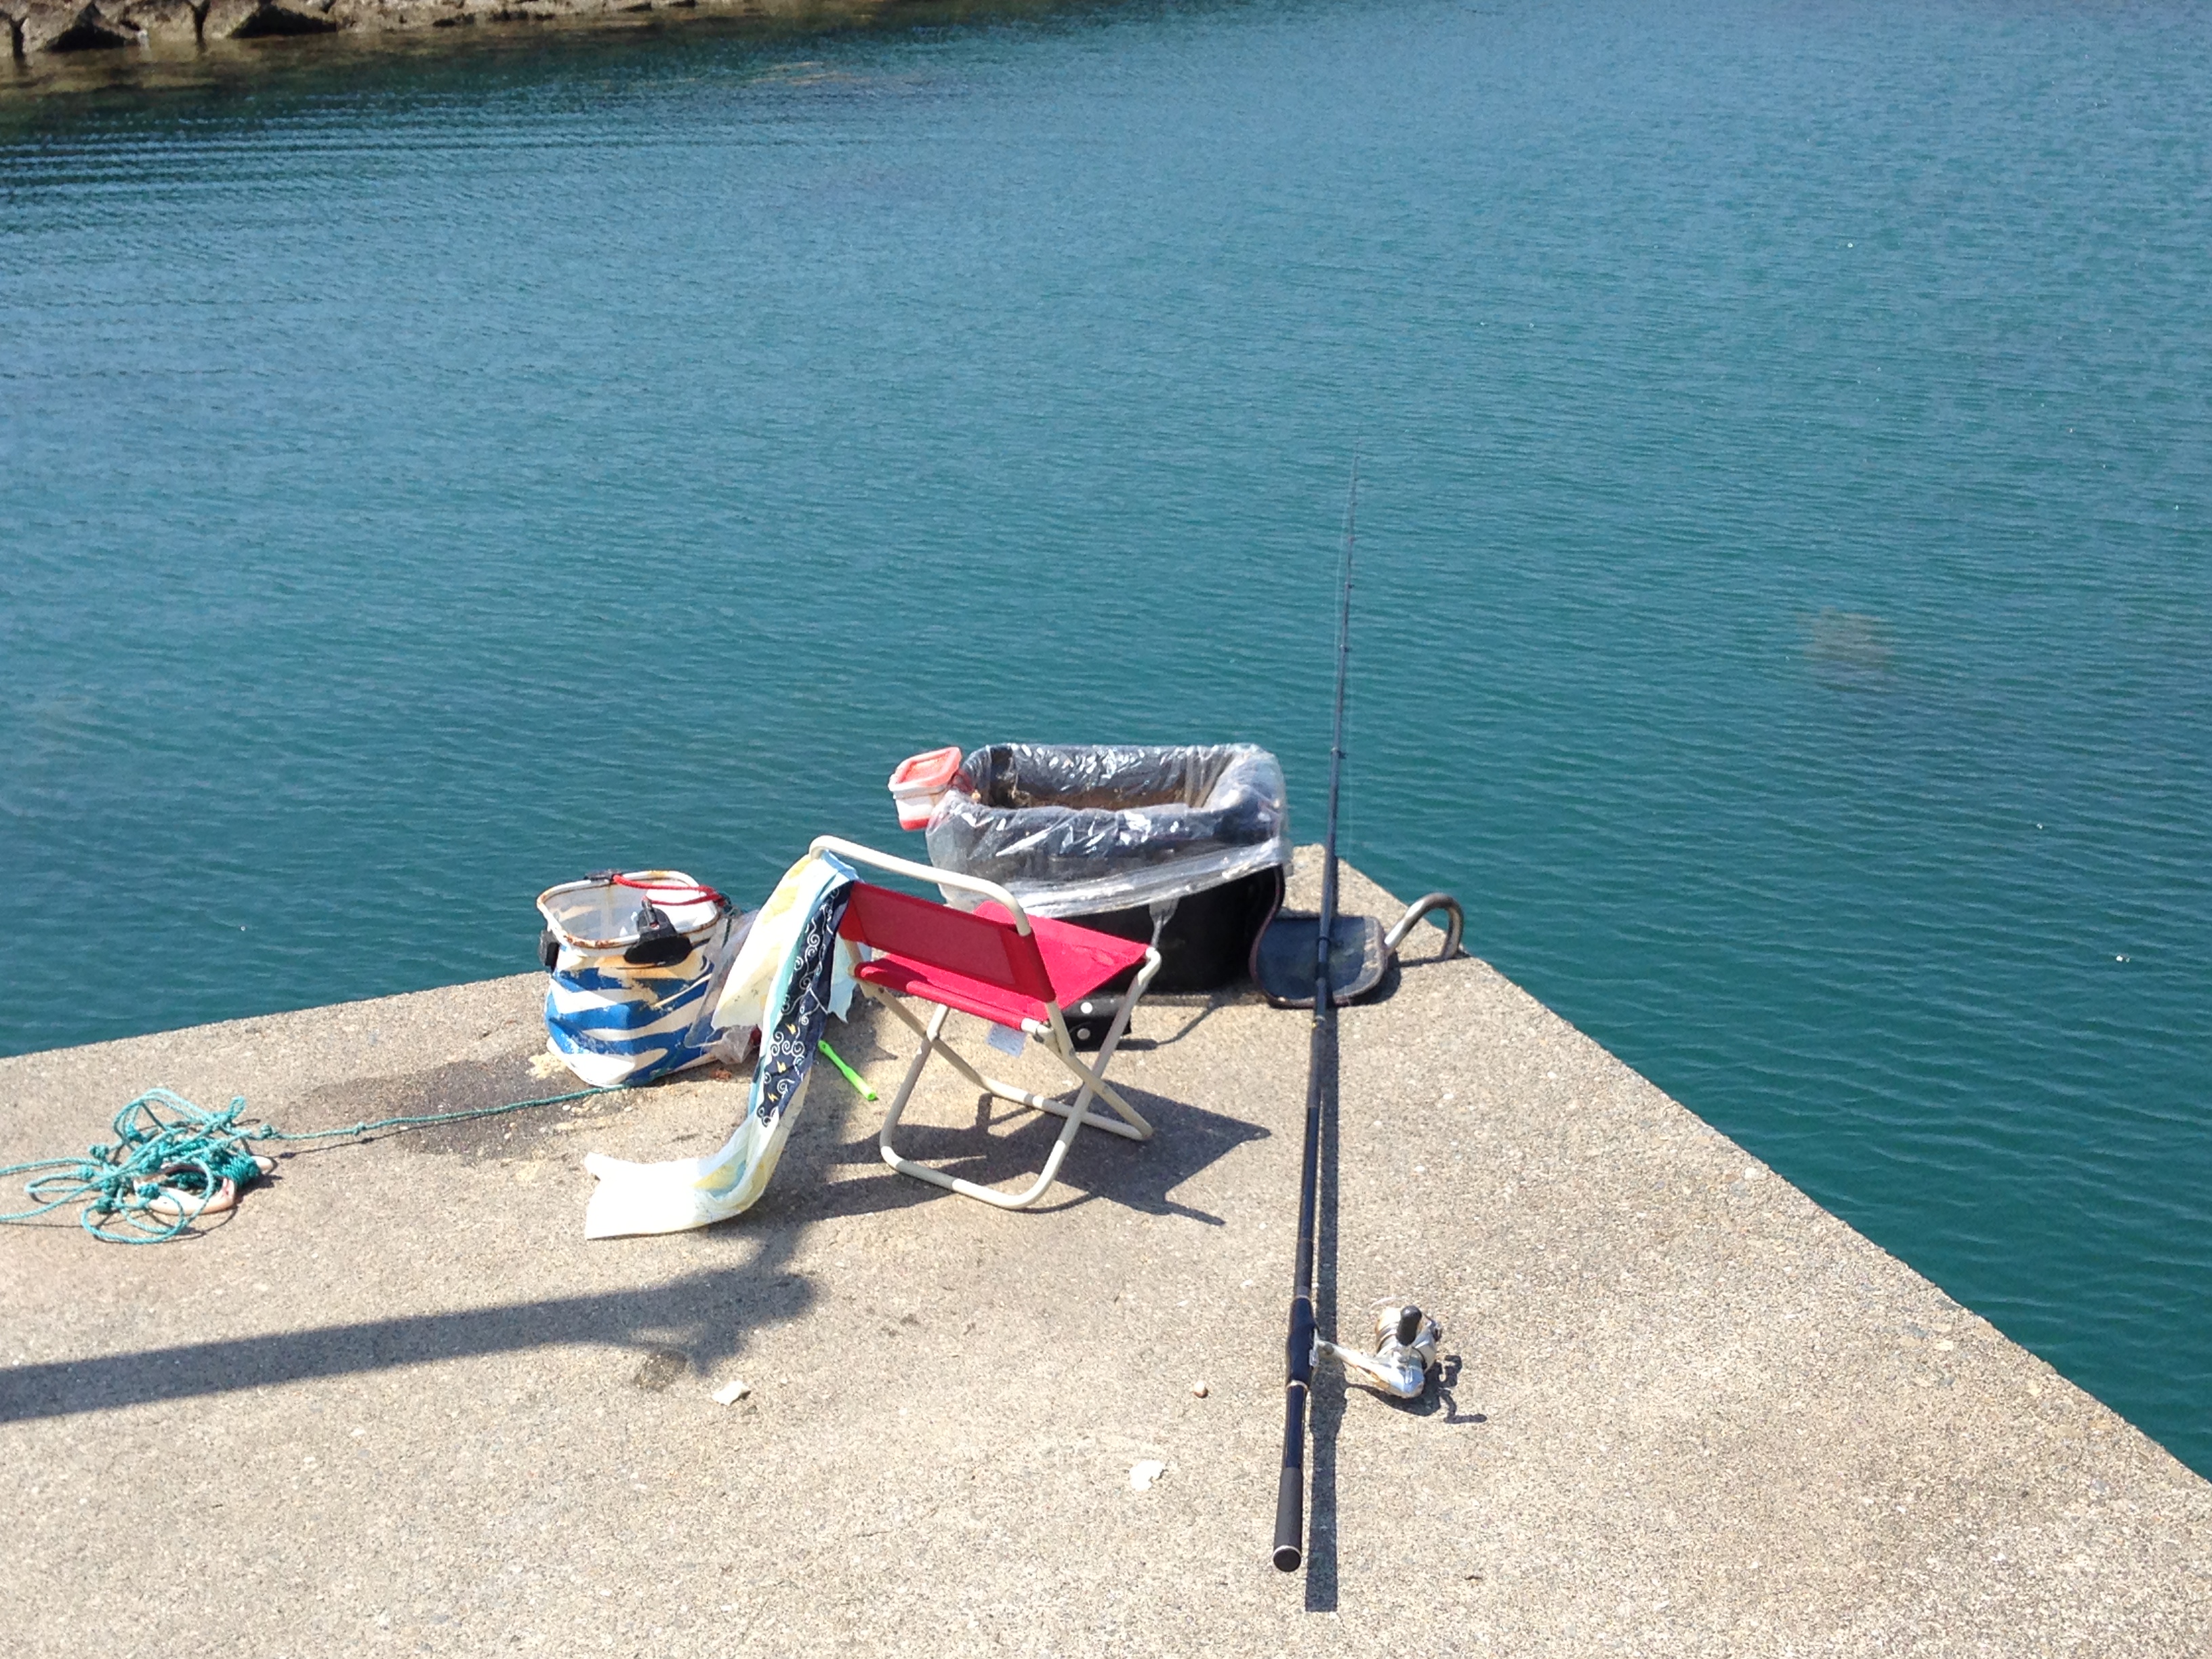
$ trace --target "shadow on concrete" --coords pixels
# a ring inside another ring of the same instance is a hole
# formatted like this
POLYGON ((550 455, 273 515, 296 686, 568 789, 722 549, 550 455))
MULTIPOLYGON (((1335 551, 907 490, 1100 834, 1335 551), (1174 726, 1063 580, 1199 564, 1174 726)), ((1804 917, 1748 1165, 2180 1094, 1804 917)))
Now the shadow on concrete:
MULTIPOLYGON (((447 1312, 421 1313, 87 1358, 0 1368, 0 1422, 31 1420, 454 1359, 577 1345, 635 1349, 665 1372, 673 1355, 703 1370, 738 1356, 748 1331, 804 1317, 817 1299, 810 1281, 788 1269, 809 1227, 825 1219, 896 1212, 921 1202, 973 1203, 883 1166, 873 1132, 880 1104, 829 1111, 817 1100, 795 1127, 775 1181, 754 1208, 703 1235, 744 1253, 743 1261, 658 1283, 447 1312)), ((1115 1079, 1158 1132, 1145 1144, 1090 1130, 1079 1136, 1039 1215, 1097 1201, 1223 1224, 1171 1195, 1218 1158, 1269 1132, 1263 1127, 1131 1087, 1115 1079)), ((421 1114, 477 1111, 572 1091, 569 1079, 545 1076, 528 1050, 314 1089, 283 1106, 281 1126, 295 1132, 421 1114)), ((742 1073, 697 1071, 633 1091, 610 1091, 524 1110, 391 1133, 410 1152, 479 1163, 578 1154, 578 1121, 624 1117, 659 1090, 716 1089, 740 1112, 746 1097, 742 1073)), ((983 1183, 1007 1185, 1039 1170, 1061 1121, 981 1097, 973 1127, 904 1127, 901 1150, 983 1183)), ((337 1139, 284 1146, 275 1184, 293 1160, 363 1152, 361 1139, 337 1139)), ((884 1055, 873 1021, 849 1024, 838 1042, 848 1058, 864 1062, 884 1055)), ((1180 1041, 1229 998, 1197 1006, 1168 1042, 1180 1041)), ((257 1193, 234 1216, 268 1200, 257 1193)), ((837 1083, 825 1067, 817 1083, 837 1083)))
MULTIPOLYGON (((21 1421, 189 1398, 467 1357, 586 1343, 677 1351, 703 1368, 735 1353, 738 1334, 749 1327, 798 1318, 815 1299, 811 1287, 796 1273, 761 1271, 758 1260, 744 1267, 699 1271, 660 1285, 457 1311, 416 1315, 82 1359, 20 1365, 0 1370, 0 1422, 21 1421)), ((777 1257, 776 1241, 765 1241, 763 1256, 777 1257)))
MULTIPOLYGON (((1190 1012, 1191 1017, 1165 1037, 1148 1038, 1128 1035, 1120 1046, 1122 1052, 1152 1052, 1183 1041, 1221 1008, 1258 999, 1255 989, 1243 981, 1207 995, 1194 1008, 1188 1000, 1168 1005, 1176 1012, 1190 1012)), ((1144 1006, 1152 1010, 1157 1004, 1150 1000, 1144 1006)), ((1120 1086, 1118 1076, 1112 1079, 1120 1086)))
MULTIPOLYGON (((1046 1215, 1102 1200, 1150 1214, 1179 1216, 1218 1227, 1224 1218, 1174 1199, 1174 1191, 1236 1147, 1270 1134, 1265 1127, 1124 1085, 1121 1093, 1155 1127, 1154 1139, 1140 1144, 1089 1128, 1077 1134, 1054 1188, 1027 1213, 1046 1215)), ((1063 1121, 977 1094, 973 1126, 960 1127, 902 1123, 895 1142, 902 1155, 980 1184, 1012 1187, 1033 1176, 1042 1166, 1063 1121)), ((872 1128, 827 1148, 824 1161, 830 1165, 872 1166, 882 1172, 878 1180, 836 1180, 808 1196, 823 1201, 807 1205, 817 1214, 855 1214, 935 1199, 962 1204, 975 1201, 902 1176, 882 1164, 875 1133, 872 1128)))
MULTIPOLYGON (((1304 1595, 1304 1609, 1313 1613, 1334 1613, 1339 1607, 1338 1494, 1338 1447, 1346 1406, 1347 1387, 1340 1367, 1332 1363, 1316 1366, 1309 1398, 1308 1458, 1310 1486, 1304 1595)), ((1339 1178, 1339 1055, 1333 1026, 1322 1091, 1316 1187, 1314 1305, 1316 1328, 1324 1334, 1338 1331, 1339 1178)))
MULTIPOLYGON (((746 1331, 802 1317, 816 1300, 811 1285, 786 1267, 809 1225, 829 1218, 890 1212, 927 1200, 972 1203, 881 1166, 872 1133, 854 1139, 817 1139, 802 1151, 795 1138, 777 1181, 755 1208, 708 1231, 712 1237, 754 1249, 744 1265, 695 1272, 659 1285, 198 1343, 143 1352, 0 1368, 0 1422, 22 1421, 185 1399, 446 1360, 574 1345, 639 1348, 664 1371, 677 1358, 705 1370, 738 1354, 746 1331), (830 1168, 874 1163, 878 1177, 823 1179, 830 1168)), ((1169 1194, 1230 1149, 1267 1133, 1264 1128, 1132 1090, 1131 1101, 1157 1125, 1155 1140, 1139 1145, 1097 1133, 1079 1137, 1061 1174, 1071 1194, 1053 1208, 1102 1200, 1148 1212, 1219 1221, 1173 1200, 1169 1194)), ((915 1130, 910 1138, 915 1156, 941 1154, 960 1172, 994 1184, 1038 1169, 1060 1121, 1018 1111, 1028 1121, 1012 1133, 979 1138, 973 1130, 915 1130)), ((440 1149, 481 1156, 469 1138, 477 1125, 454 1125, 458 1144, 440 1149)), ((408 1104, 430 1079, 398 1079, 408 1104)), ((460 1081, 457 1073, 435 1079, 441 1089, 460 1081)))

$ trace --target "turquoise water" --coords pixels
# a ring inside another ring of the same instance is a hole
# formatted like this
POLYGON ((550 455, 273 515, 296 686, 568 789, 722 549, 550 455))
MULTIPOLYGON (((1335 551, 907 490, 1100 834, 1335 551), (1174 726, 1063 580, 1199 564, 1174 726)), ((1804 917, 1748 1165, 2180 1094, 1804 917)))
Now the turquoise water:
POLYGON ((660 33, 499 37, 438 56, 285 53, 270 74, 203 88, 0 100, 0 914, 13 965, 0 1050, 17 1051, 530 968, 538 889, 605 863, 669 863, 756 893, 816 830, 896 842, 882 779, 911 750, 1005 738, 1262 740, 1285 756, 1306 839, 1319 832, 1334 536, 1354 436, 1366 471, 1346 852, 1397 890, 1456 889, 1474 948, 1874 1237, 2211 1472, 2212 1078, 2212 15, 2191 5, 1316 3, 1066 9, 781 38, 705 21, 660 33))

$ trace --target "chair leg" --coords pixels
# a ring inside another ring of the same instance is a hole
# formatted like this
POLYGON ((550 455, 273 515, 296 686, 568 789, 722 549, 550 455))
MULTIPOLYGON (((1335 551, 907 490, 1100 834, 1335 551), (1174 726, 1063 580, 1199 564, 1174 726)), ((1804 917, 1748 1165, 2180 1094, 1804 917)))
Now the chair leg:
MULTIPOLYGON (((878 1133, 879 1153, 885 1164, 899 1172, 1004 1209, 1022 1209, 1034 1203, 1053 1183, 1075 1133, 1085 1120, 1098 1121, 1085 1111, 1071 1114, 1048 1156, 1042 1172, 1028 1188, 1013 1194, 950 1175, 903 1157, 893 1147, 890 1139, 931 1054, 942 1054, 961 1071, 981 1082, 984 1081, 941 1041, 941 1032, 951 1011, 940 1005, 926 1026, 898 1001, 884 995, 878 998, 921 1037, 921 1044, 889 1108, 878 1133)), ((1117 1128, 1121 1126, 1102 1122, 1101 1127, 1117 1128)))
MULTIPOLYGON (((1085 1110, 1081 1115, 1081 1121, 1087 1126, 1139 1144, 1151 1139, 1153 1132, 1151 1125, 1139 1119, 1135 1126, 1116 1116, 1107 1116, 1092 1110, 1085 1110)), ((1067 1103, 1054 1098, 1024 1093, 1017 1103, 1033 1109, 1064 1117, 1069 1117, 1074 1109, 1067 1103)), ((1012 1094, 1002 1094, 1000 1097, 1012 1099, 1012 1094)))
POLYGON ((897 1171, 1006 1210, 1023 1210, 1036 1201, 1053 1184, 1076 1131, 1082 1127, 1083 1119, 1071 1115, 1048 1154, 1042 1170, 1029 1187, 1017 1194, 1010 1194, 945 1173, 900 1155, 879 1137, 879 1149, 885 1163, 897 1171))
POLYGON ((878 1132, 879 1153, 896 1168, 901 1161, 890 1146, 890 1137, 932 1054, 940 1049, 939 1037, 950 1010, 940 1006, 926 1027, 894 999, 880 996, 878 1000, 896 1015, 923 1039, 886 1111, 878 1132))
POLYGON ((1042 1045, 1080 1085, 1075 1102, 1067 1103, 1034 1095, 1025 1095, 1025 1103, 1040 1110, 1066 1115, 1079 1114, 1085 1123, 1138 1142, 1150 1140, 1155 1130, 1102 1076, 1125 1030, 1137 996, 1141 996, 1141 981, 1134 994, 1118 1012, 1095 1066, 1086 1066, 1074 1057, 1073 1048, 1064 1048, 1057 1037, 1042 1045), (1084 1109, 1094 1092, 1118 1115, 1120 1121, 1084 1109))
MULTIPOLYGON (((1074 1058, 1073 1050, 1057 1041, 1044 1045, 1058 1061, 1083 1084, 1078 1104, 1093 1091, 1127 1122, 1127 1128, 1097 1120, 1099 1126, 1138 1139, 1150 1139, 1153 1127, 1103 1078, 1138 1006, 1161 963, 1156 950, 1151 953, 1127 996, 1122 999, 1094 1066, 1086 1066, 1074 1058)), ((1044 1109, 1059 1109, 1055 1105, 1044 1109)))
MULTIPOLYGON (((1120 1121, 1086 1111, 1085 1121, 1100 1128, 1136 1141, 1148 1141, 1155 1132, 1152 1124, 1133 1109, 1118 1091, 1097 1076, 1096 1071, 1050 1044, 1045 1044, 1047 1050, 1079 1084, 1078 1100, 1086 1101, 1094 1094, 1117 1114, 1120 1121)), ((1063 1115, 1073 1109, 1060 1101, 1032 1097, 1030 1102, 1037 1109, 1063 1115)))
MULTIPOLYGON (((981 1073, 950 1045, 932 1034, 941 1031, 941 1018, 926 1028, 897 1002, 886 1002, 925 1042, 982 1092, 1015 1105, 1066 1116, 1071 1109, 1066 1103, 981 1073)), ((1135 1141, 1150 1139, 1152 1127, 1099 1079, 1093 1079, 1124 1121, 1120 1121, 1091 1112, 1084 1120, 1091 1126, 1135 1141)), ((1089 1073, 1079 1064, 1068 1067, 1079 1084, 1089 1073)), ((1040 1044, 1067 1066, 1054 1042, 1047 1041, 1040 1044)), ((1126 1012, 1116 1018, 1126 1021, 1126 1012)))
POLYGON ((1074 1057, 1074 1051, 1055 1036, 1040 1043, 1079 1085, 1078 1100, 1070 1104, 981 1075, 948 1052, 948 1057, 985 1091, 1018 1105, 1065 1117, 1080 1111, 1084 1123, 1134 1141, 1147 1141, 1153 1136, 1153 1127, 1103 1076, 1125 1034, 1134 1011, 1160 963, 1156 953, 1150 957, 1115 1013, 1095 1066, 1087 1066, 1074 1057), (1121 1121, 1083 1110, 1093 1091, 1110 1107, 1121 1121))

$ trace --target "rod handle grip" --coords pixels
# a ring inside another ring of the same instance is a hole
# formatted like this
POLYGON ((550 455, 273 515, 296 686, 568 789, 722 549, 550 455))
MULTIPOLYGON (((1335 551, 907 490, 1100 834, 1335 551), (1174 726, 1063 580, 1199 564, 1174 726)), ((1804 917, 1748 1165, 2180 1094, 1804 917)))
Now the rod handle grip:
POLYGON ((1304 1472, 1302 1463, 1281 1469, 1272 1558, 1275 1567, 1285 1572, 1297 1571, 1303 1560, 1304 1472))

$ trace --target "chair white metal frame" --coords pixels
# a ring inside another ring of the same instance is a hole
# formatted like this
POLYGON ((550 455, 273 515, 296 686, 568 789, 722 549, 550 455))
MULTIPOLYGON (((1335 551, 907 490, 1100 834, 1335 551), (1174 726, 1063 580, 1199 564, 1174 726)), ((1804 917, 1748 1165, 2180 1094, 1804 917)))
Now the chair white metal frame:
POLYGON ((1006 1210, 1030 1206, 1051 1187, 1078 1130, 1086 1125, 1139 1142, 1150 1139, 1154 1129, 1103 1077, 1138 1004, 1161 963, 1158 949, 1064 922, 1030 917, 1011 893, 997 884, 884 854, 837 837, 815 839, 811 850, 913 880, 973 895, 1000 913, 963 909, 864 883, 856 886, 842 933, 876 952, 857 974, 863 990, 911 1028, 921 1042, 887 1109, 878 1138, 884 1162, 904 1174, 1006 1210), (940 1055, 981 1091, 1016 1105, 1059 1115, 1066 1121, 1036 1178, 1018 1193, 1005 1193, 901 1156, 891 1138, 932 1055, 940 1055), (946 1021, 955 1010, 1024 1031, 1068 1072, 1078 1086, 1073 1102, 1051 1098, 985 1075, 951 1048, 943 1037, 946 1021), (1120 1004, 1093 1065, 1079 1059, 1063 1015, 1062 1002, 1080 1000, 1124 969, 1142 963, 1120 1004), (904 1005, 908 995, 936 1006, 926 1022, 904 1005), (1117 1115, 1109 1118, 1089 1109, 1094 1096, 1117 1115))

